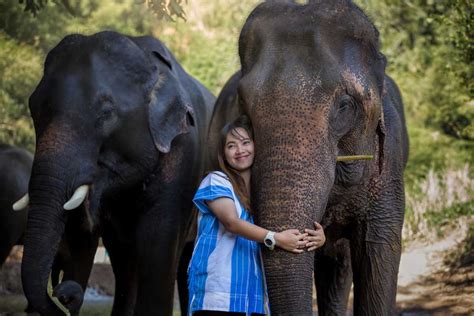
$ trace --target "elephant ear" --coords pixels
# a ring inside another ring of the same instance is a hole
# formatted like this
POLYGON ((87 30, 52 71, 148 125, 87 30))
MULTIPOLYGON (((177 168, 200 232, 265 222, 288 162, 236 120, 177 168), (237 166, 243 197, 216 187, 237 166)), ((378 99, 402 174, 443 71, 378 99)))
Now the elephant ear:
POLYGON ((172 59, 168 51, 166 50, 165 50, 163 46, 157 46, 153 48, 152 54, 167 66, 168 66, 170 70, 173 70, 172 63, 172 59))
MULTIPOLYGON (((191 126, 195 126, 195 115, 190 103, 187 100, 185 92, 171 68, 172 63, 168 56, 157 51, 152 52, 167 68, 159 74, 151 93, 151 100, 149 104, 148 113, 149 129, 155 145, 158 150, 163 153, 167 153, 170 151, 172 142, 178 135, 188 133, 191 126)), ((164 67, 159 67, 160 70, 164 67)))

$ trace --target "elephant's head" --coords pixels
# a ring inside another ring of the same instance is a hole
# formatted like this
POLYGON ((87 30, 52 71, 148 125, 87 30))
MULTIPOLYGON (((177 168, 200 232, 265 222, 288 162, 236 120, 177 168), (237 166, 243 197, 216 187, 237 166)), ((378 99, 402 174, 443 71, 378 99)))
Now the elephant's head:
MULTIPOLYGON (((258 223, 268 229, 279 231, 291 228, 303 229, 312 227, 315 220, 320 221, 325 213, 331 192, 337 191, 337 187, 349 187, 368 182, 369 176, 379 174, 383 158, 384 125, 382 111, 385 59, 379 51, 378 32, 361 10, 348 1, 340 0, 302 5, 284 1, 261 4, 251 13, 242 30, 239 42, 239 53, 241 61, 241 75, 237 74, 228 86, 237 88, 237 109, 216 106, 211 128, 211 138, 224 122, 241 113, 247 114, 251 119, 255 136, 256 155, 252 175, 252 203, 255 209, 258 223), (344 163, 336 163, 337 156, 361 154, 375 155, 373 160, 344 163)), ((271 251, 265 250, 263 255, 272 312, 278 315, 311 315, 313 253, 296 255, 280 250, 271 251)), ((218 103, 227 97, 221 94, 218 103)))
POLYGON ((193 113, 179 94, 180 88, 173 71, 177 64, 161 43, 150 45, 142 38, 129 38, 113 32, 102 32, 92 36, 72 35, 66 37, 47 55, 43 78, 30 98, 29 105, 36 133, 36 150, 29 190, 30 208, 22 269, 23 288, 29 301, 37 311, 49 315, 61 314, 48 297, 46 291, 49 272, 66 224, 79 226, 87 224, 92 230, 97 222, 101 199, 109 192, 139 185, 155 167, 161 155, 169 151, 172 140, 179 135, 187 132, 189 125, 193 123, 193 113))

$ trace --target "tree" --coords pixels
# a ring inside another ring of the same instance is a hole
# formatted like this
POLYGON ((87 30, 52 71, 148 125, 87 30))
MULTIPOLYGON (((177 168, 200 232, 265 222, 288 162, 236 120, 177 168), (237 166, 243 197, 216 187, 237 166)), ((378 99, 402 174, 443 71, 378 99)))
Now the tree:
POLYGON ((401 89, 405 98, 406 109, 410 123, 423 124, 427 127, 441 130, 446 134, 460 139, 474 140, 474 98, 473 79, 474 67, 472 62, 474 37, 472 23, 474 2, 467 0, 415 0, 411 1, 399 0, 382 1, 368 0, 358 0, 373 18, 381 34, 382 50, 388 58, 388 72, 395 78, 401 89))
MULTIPOLYGON (((153 12, 159 19, 172 20, 176 17, 177 18, 185 19, 185 14, 182 5, 184 0, 141 0, 141 2, 153 12)), ((68 13, 73 16, 80 16, 84 17, 86 14, 82 5, 83 0, 52 0, 56 5, 60 6, 68 13)), ((48 4, 48 0, 19 0, 20 4, 24 5, 24 10, 35 15, 48 4)), ((89 10, 90 13, 93 10, 89 10)))
POLYGON ((27 99, 37 83, 41 75, 41 60, 35 49, 27 45, 19 43, 0 31, 0 143, 8 143, 12 144, 33 150, 34 138, 34 133, 27 105, 27 99))

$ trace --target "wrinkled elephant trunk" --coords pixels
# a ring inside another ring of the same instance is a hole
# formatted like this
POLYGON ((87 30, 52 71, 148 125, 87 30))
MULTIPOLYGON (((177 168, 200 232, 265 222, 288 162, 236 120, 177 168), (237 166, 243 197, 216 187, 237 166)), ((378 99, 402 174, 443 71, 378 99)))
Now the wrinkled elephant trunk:
MULTIPOLYGON (((260 146, 259 153, 255 162, 252 177, 252 185, 253 191, 252 202, 256 207, 256 217, 258 224, 268 229, 279 232, 288 229, 297 229, 303 232, 305 228, 314 229, 314 221, 320 222, 324 213, 334 179, 335 155, 333 162, 328 148, 318 148, 319 153, 305 153, 298 152, 296 156, 290 155, 301 148, 282 151, 278 150, 279 146, 274 146, 268 151, 266 146, 260 146)), ((265 248, 263 252, 264 267, 272 315, 312 315, 312 299, 314 260, 314 252, 305 252, 301 254, 296 254, 285 251, 280 248, 271 251, 265 248)))
POLYGON ((294 258, 297 256, 281 250, 277 250, 273 252, 265 250, 263 254, 266 278, 271 310, 273 315, 312 315, 312 281, 313 263, 314 253, 306 253, 299 255, 298 259, 294 258))
POLYGON ((35 162, 32 173, 29 190, 31 199, 24 246, 24 253, 22 263, 22 283, 24 291, 29 303, 42 315, 64 315, 64 313, 52 302, 47 293, 48 279, 59 244, 64 231, 67 217, 63 209, 64 197, 66 194, 66 186, 61 179, 64 175, 60 176, 58 172, 52 173, 41 168, 39 163, 35 162))

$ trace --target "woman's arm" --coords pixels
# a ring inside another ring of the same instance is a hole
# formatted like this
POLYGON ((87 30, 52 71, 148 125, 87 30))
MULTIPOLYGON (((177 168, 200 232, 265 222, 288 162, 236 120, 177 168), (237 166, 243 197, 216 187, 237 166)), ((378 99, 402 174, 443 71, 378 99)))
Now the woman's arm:
MULTIPOLYGON (((237 215, 237 211, 233 200, 225 197, 210 201, 206 203, 214 214, 228 231, 253 241, 262 242, 269 231, 261 227, 240 219, 237 215)), ((306 247, 307 241, 304 240, 308 234, 301 234, 297 229, 292 229, 281 232, 277 232, 274 237, 275 237, 276 245, 285 250, 296 253, 301 253, 304 249, 298 249, 306 247)))

